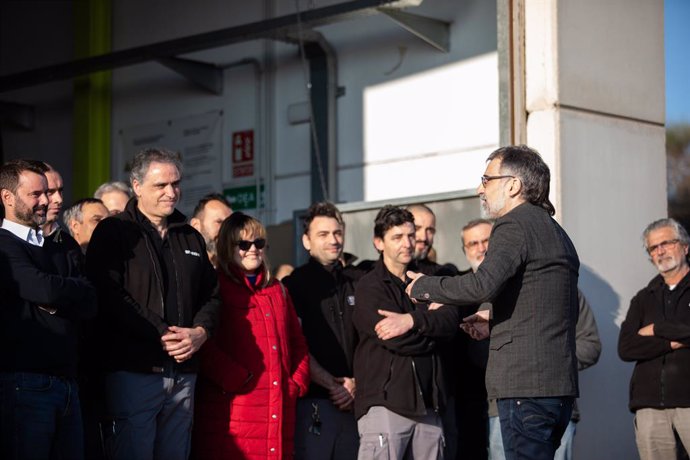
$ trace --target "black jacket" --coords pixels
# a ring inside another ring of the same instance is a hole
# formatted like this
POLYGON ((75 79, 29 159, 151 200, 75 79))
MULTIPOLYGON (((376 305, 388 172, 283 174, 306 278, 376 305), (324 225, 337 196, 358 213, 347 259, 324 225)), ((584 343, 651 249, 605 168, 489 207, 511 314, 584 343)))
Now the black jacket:
MULTIPOLYGON (((101 367, 108 371, 154 372, 172 360, 162 348, 160 339, 170 325, 185 327, 203 326, 210 336, 216 324, 220 300, 216 274, 208 259, 202 236, 184 221, 186 217, 176 210, 168 219, 167 237, 172 252, 177 290, 177 313, 171 318, 166 318, 165 298, 160 261, 149 232, 144 226, 152 224, 141 222, 136 199, 131 199, 124 212, 100 222, 93 234, 86 255, 87 274, 98 290, 100 340, 103 351, 101 367)), ((181 372, 195 371, 198 366, 194 357, 178 366, 181 372)))
POLYGON ((677 286, 674 291, 669 291, 660 275, 651 280, 647 287, 638 292, 632 300, 625 320, 621 326, 618 348, 619 356, 625 361, 637 361, 630 383, 630 401, 629 406, 631 411, 643 408, 661 408, 690 407, 690 348, 672 350, 670 342, 675 340, 690 346, 690 273, 677 286), (641 327, 654 323, 654 337, 639 336, 638 331, 641 327))
MULTIPOLYGON (((351 377, 353 373, 352 363, 356 341, 356 334, 352 321, 352 314, 354 307, 355 285, 362 272, 352 267, 343 268, 338 261, 330 270, 311 257, 308 262, 294 270, 292 274, 282 281, 289 292, 302 323, 302 329, 307 341, 309 351, 319 364, 332 375, 338 377, 351 377)), ((311 382, 308 397, 328 398, 329 394, 327 390, 316 383, 311 382)))
POLYGON ((417 416, 426 414, 427 405, 422 394, 420 381, 416 369, 414 357, 430 357, 432 364, 432 403, 435 410, 443 406, 447 389, 443 377, 443 371, 437 351, 437 339, 449 339, 453 337, 459 325, 459 313, 456 307, 448 305, 434 311, 427 311, 425 306, 413 304, 380 259, 374 264, 374 268, 358 282, 355 293, 356 304, 353 319, 354 324, 359 336, 359 343, 355 351, 354 374, 357 384, 357 394, 355 400, 355 416, 360 419, 370 407, 379 405, 404 416, 417 416), (411 314, 414 319, 414 328, 402 336, 389 340, 379 340, 374 330, 376 323, 384 318, 377 313, 378 309, 411 314))
POLYGON ((80 250, 78 246, 70 248, 50 238, 45 238, 43 247, 34 246, 22 240, 6 230, 0 229, 0 335, 0 372, 27 372, 72 377, 76 376, 78 328, 80 321, 96 316, 96 291, 80 271, 79 262, 80 250), (54 315, 42 310, 39 306, 55 308, 54 315))

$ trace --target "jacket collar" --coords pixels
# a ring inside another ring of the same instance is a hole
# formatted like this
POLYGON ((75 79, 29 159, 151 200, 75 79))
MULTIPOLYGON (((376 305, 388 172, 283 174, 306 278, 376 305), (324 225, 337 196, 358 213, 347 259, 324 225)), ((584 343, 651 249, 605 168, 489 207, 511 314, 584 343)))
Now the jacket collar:
POLYGON ((371 270, 376 272, 378 277, 383 281, 387 283, 392 283, 396 285, 400 285, 401 284, 406 285, 408 280, 407 275, 405 277, 405 282, 404 282, 391 273, 384 264, 382 256, 375 263, 374 268, 371 270))
MULTIPOLYGON (((138 201, 136 197, 132 197, 128 202, 123 212, 119 215, 121 218, 142 224, 147 223, 151 224, 149 220, 138 208, 138 201)), ((175 209, 171 215, 167 217, 168 228, 180 226, 186 224, 186 216, 176 209, 175 209)))
MULTIPOLYGON (((658 275, 649 282, 648 287, 649 291, 663 290, 667 286, 662 276, 658 275)), ((683 290, 690 288, 690 272, 688 272, 682 280, 677 284, 676 289, 680 292, 683 290)))
POLYGON ((342 271, 342 265, 338 260, 329 266, 325 266, 316 259, 310 256, 308 263, 312 269, 318 270, 322 270, 330 274, 334 275, 338 272, 342 271))
POLYGON ((257 288, 263 283, 264 273, 262 269, 257 270, 257 274, 256 279, 254 285, 250 283, 245 273, 237 267, 231 266, 230 269, 234 278, 240 281, 240 285, 248 289, 253 292, 257 291, 261 288, 257 288))

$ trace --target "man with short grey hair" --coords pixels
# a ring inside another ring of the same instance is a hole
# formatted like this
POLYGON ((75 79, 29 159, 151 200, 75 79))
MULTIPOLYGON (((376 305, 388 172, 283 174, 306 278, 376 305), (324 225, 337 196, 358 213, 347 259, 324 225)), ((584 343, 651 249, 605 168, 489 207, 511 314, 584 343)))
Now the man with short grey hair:
POLYGON ((109 213, 101 200, 94 198, 86 198, 78 201, 63 213, 63 221, 69 231, 70 235, 74 238, 81 248, 83 253, 86 253, 87 248, 94 230, 100 221, 108 217, 109 213))
POLYGON ((98 187, 94 194, 94 198, 100 199, 112 215, 123 212, 127 203, 132 196, 131 188, 126 183, 119 181, 115 181, 113 182, 107 182, 98 187))
POLYGON ((202 236, 187 223, 184 215, 175 209, 180 196, 181 166, 178 155, 163 149, 145 149, 134 157, 131 174, 131 181, 135 196, 121 213, 104 220, 96 227, 87 252, 87 270, 99 293, 99 324, 105 374, 105 400, 107 412, 115 421, 107 447, 113 459, 185 459, 189 456, 194 391, 198 366, 196 353, 216 326, 219 298, 216 274, 206 255, 206 249, 202 236))
POLYGON ((690 239, 685 229, 675 219, 665 218, 651 223, 643 233, 644 247, 659 274, 632 299, 626 318, 621 327, 618 349, 621 360, 636 362, 630 385, 630 410, 635 413, 635 431, 637 447, 642 460, 659 459, 676 460, 676 432, 686 450, 690 449, 690 353, 687 349, 690 345, 690 269, 687 258, 690 239))

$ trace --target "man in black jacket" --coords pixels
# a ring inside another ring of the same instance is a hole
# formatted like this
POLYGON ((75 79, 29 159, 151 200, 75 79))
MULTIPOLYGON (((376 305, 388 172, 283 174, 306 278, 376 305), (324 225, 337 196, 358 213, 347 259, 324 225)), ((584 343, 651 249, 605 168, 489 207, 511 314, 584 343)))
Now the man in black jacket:
POLYGON ((0 297, 2 304, 0 311, 0 459, 49 458, 79 459, 84 458, 81 410, 76 376, 77 368, 77 345, 79 322, 96 315, 96 291, 80 272, 79 248, 71 249, 52 238, 44 238, 40 227, 44 224, 48 211, 47 182, 42 164, 35 161, 13 160, 0 167, 0 193, 6 213, 0 232, 0 297))
POLYGON ((650 224, 643 233, 644 244, 651 261, 659 273, 653 280, 632 299, 626 318, 621 327, 618 348, 620 357, 625 361, 636 361, 630 385, 630 410, 635 412, 635 430, 637 447, 642 460, 657 459, 676 459, 676 445, 674 430, 678 435, 686 450, 690 450, 690 315, 690 269, 687 258, 690 239, 685 229, 674 219, 668 218, 658 220, 650 224))
POLYGON ((293 300, 310 352, 310 369, 311 383, 308 394, 298 400, 295 441, 296 459, 356 459, 359 442, 357 428, 352 409, 355 392, 355 381, 353 377, 353 358, 356 341, 356 335, 352 321, 355 285, 362 272, 352 267, 344 267, 341 260, 344 242, 345 226, 340 212, 332 203, 320 202, 309 207, 304 223, 303 245, 310 255, 309 261, 283 280, 293 300))
POLYGON ((124 212, 102 221, 94 231, 87 253, 87 272, 98 290, 100 306, 99 323, 102 354, 101 364, 105 372, 105 395, 107 412, 114 418, 113 434, 107 446, 113 459, 151 458, 184 459, 188 458, 197 365, 195 354, 213 331, 216 323, 219 301, 216 275, 208 259, 202 236, 186 223, 185 216, 174 208, 180 197, 181 164, 176 154, 160 149, 147 149, 136 155, 132 163, 131 184, 136 196, 129 201, 124 212))
POLYGON ((443 407, 446 389, 437 347, 437 338, 452 338, 458 327, 459 315, 456 307, 420 304, 414 305, 405 293, 407 267, 413 256, 415 241, 414 219, 409 211, 386 205, 376 216, 374 231, 374 245, 381 255, 371 271, 360 280, 355 291, 356 304, 353 320, 359 336, 359 343, 355 352, 355 379, 358 387, 355 402, 355 415, 358 419, 360 438, 359 459, 385 458, 398 459, 408 456, 428 459, 441 458, 443 449, 443 431, 438 411, 443 407), (411 330, 395 338, 388 319, 407 314, 414 320, 411 330))

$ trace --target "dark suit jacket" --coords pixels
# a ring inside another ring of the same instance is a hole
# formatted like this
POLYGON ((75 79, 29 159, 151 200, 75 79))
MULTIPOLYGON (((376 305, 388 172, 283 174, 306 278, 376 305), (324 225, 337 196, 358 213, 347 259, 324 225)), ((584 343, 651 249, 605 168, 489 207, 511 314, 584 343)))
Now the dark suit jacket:
POLYGON ((565 231, 541 208, 525 202, 497 220, 492 230, 489 249, 477 272, 455 277, 423 277, 414 284, 412 296, 419 299, 459 305, 476 305, 485 302, 493 302, 489 358, 486 377, 488 398, 578 396, 577 365, 575 349, 575 329, 578 313, 577 286, 579 261, 575 248, 565 231))
POLYGON ((79 267, 79 246, 68 246, 49 237, 45 239, 43 247, 33 246, 4 229, 0 229, 0 301, 2 305, 0 312, 0 372, 27 372, 72 377, 76 376, 77 358, 77 326, 80 321, 96 316, 96 291, 81 273, 79 267), (54 315, 42 310, 39 306, 55 308, 54 315))

